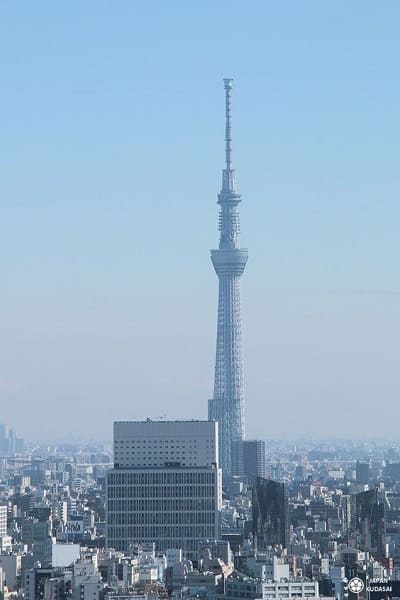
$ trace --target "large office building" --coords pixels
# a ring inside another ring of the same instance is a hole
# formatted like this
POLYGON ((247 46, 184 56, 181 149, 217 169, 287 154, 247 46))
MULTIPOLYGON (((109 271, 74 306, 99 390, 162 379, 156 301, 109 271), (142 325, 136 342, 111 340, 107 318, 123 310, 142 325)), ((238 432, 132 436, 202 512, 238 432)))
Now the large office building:
POLYGON ((232 466, 231 454, 232 442, 244 439, 244 404, 240 288, 240 279, 246 265, 248 254, 247 249, 241 248, 239 240, 240 220, 238 207, 242 197, 237 189, 234 170, 232 166, 231 94, 232 90, 232 79, 225 79, 226 105, 225 147, 226 163, 222 178, 222 188, 217 200, 220 206, 219 223, 220 235, 219 248, 211 251, 212 262, 219 280, 216 356, 213 398, 209 400, 209 420, 217 420, 220 424, 220 463, 224 474, 231 474, 232 466))
POLYGON ((357 461, 356 466, 356 482, 360 484, 367 484, 369 483, 370 475, 370 466, 369 462, 365 461, 357 461))
POLYGON ((380 559, 387 557, 386 542, 386 520, 385 516, 386 508, 386 501, 383 494, 376 488, 374 489, 350 495, 350 529, 349 541, 350 545, 361 549, 370 551, 375 558, 380 559))
POLYGON ((263 440, 239 440, 232 443, 232 476, 245 476, 250 482, 257 477, 266 477, 266 466, 265 443, 263 440))
POLYGON ((147 421, 141 422, 115 422, 114 427, 114 467, 107 475, 106 545, 125 552, 131 545, 155 543, 157 551, 164 551, 170 548, 182 548, 187 558, 196 557, 199 543, 207 539, 217 539, 220 535, 220 512, 222 504, 221 471, 218 466, 218 423, 207 421, 147 421))
POLYGON ((264 548, 280 545, 287 548, 289 543, 289 509, 287 489, 286 484, 268 479, 257 477, 254 484, 253 491, 253 533, 258 548, 264 548))

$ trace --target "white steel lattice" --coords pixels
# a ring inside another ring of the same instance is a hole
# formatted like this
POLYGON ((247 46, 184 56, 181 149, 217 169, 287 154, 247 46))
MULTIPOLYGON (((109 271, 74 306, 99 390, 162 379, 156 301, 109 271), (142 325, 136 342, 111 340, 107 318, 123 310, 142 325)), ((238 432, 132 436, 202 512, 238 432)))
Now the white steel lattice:
POLYGON ((212 262, 219 279, 217 334, 214 391, 214 396, 209 402, 209 418, 219 421, 220 465, 226 474, 231 473, 231 446, 233 442, 244 438, 244 406, 240 290, 240 279, 247 261, 247 250, 240 248, 239 241, 240 224, 238 206, 242 198, 236 189, 235 174, 232 168, 231 103, 232 80, 225 81, 226 99, 226 167, 223 171, 221 192, 218 196, 218 202, 221 207, 219 218, 220 240, 219 249, 211 251, 212 262))

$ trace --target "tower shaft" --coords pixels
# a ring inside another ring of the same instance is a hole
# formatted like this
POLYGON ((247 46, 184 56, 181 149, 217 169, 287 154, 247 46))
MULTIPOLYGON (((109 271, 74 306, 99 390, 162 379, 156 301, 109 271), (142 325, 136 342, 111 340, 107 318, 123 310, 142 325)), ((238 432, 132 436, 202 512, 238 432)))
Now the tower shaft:
POLYGON ((209 419, 218 421, 220 433, 220 464, 225 474, 231 473, 231 454, 232 442, 244 439, 244 405, 241 308, 240 297, 240 278, 244 271, 247 260, 247 250, 240 247, 239 240, 240 226, 238 205, 242 199, 236 188, 235 175, 232 165, 231 95, 232 89, 232 79, 225 79, 226 103, 225 148, 226 166, 222 174, 222 188, 218 198, 220 209, 219 221, 220 237, 219 248, 211 251, 211 259, 219 280, 217 332, 214 390, 213 398, 209 401, 209 419))

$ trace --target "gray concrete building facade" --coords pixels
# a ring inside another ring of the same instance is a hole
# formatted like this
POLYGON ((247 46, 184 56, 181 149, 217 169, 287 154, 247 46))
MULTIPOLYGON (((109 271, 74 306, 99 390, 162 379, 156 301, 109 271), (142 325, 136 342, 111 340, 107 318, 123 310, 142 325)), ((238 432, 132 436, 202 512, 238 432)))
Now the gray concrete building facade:
POLYGON ((188 558, 197 556, 199 541, 218 538, 220 533, 220 512, 222 504, 222 492, 221 471, 218 466, 218 423, 206 421, 188 421, 164 422, 147 421, 114 423, 114 440, 115 456, 114 468, 107 473, 106 494, 106 546, 125 552, 131 545, 155 543, 157 551, 164 551, 170 548, 181 548, 188 558))

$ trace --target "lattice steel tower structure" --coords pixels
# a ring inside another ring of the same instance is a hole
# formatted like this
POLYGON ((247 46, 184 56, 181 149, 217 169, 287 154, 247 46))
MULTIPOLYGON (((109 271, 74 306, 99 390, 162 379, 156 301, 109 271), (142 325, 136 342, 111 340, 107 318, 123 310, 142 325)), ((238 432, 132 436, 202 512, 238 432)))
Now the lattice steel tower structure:
POLYGON ((210 420, 215 420, 219 422, 220 465, 227 476, 231 473, 231 462, 232 442, 244 439, 244 405, 243 382, 242 337, 240 294, 240 278, 244 271, 248 256, 247 249, 240 248, 239 239, 240 226, 238 205, 241 201, 241 196, 236 187, 235 172, 232 167, 232 143, 231 110, 232 79, 224 79, 226 100, 225 150, 226 164, 222 174, 222 188, 217 200, 220 206, 219 223, 220 237, 219 248, 211 251, 211 259, 219 280, 217 332, 214 390, 213 398, 209 400, 208 415, 210 420))

